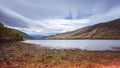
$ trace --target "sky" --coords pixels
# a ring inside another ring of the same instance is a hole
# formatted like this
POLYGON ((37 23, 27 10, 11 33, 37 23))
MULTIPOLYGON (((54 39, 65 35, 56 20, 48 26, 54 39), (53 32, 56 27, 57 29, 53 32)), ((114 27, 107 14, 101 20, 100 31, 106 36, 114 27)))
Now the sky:
POLYGON ((1 22, 5 25, 11 28, 17 29, 24 32, 29 34, 30 35, 51 35, 55 34, 60 33, 71 31, 87 26, 103 22, 105 22, 120 18, 120 0, 0 0, 0 22, 1 22))

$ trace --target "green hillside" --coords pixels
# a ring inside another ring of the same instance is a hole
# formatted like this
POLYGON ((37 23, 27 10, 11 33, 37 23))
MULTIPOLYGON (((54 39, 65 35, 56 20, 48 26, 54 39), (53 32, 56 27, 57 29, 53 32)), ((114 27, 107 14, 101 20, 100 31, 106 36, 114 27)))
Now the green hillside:
POLYGON ((29 37, 30 38, 28 35, 22 32, 18 31, 17 30, 6 27, 2 24, 0 22, 0 42, 9 41, 20 41, 24 39, 24 38, 28 38, 29 37))
POLYGON ((16 30, 17 32, 21 34, 24 38, 25 39, 34 39, 32 37, 25 33, 18 30, 16 30))
POLYGON ((49 39, 120 39, 120 19, 116 19, 118 20, 114 20, 109 22, 96 24, 94 25, 85 27, 74 31, 63 33, 50 37, 46 38, 49 39))

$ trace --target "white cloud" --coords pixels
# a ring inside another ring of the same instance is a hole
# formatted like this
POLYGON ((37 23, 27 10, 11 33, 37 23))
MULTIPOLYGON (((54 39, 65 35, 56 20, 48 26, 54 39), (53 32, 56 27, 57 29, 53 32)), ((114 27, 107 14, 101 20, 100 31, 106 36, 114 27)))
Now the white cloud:
POLYGON ((108 9, 110 10, 105 13, 100 14, 96 14, 88 18, 89 19, 90 19, 92 23, 90 24, 93 24, 105 22, 109 21, 120 18, 120 12, 119 14, 120 10, 119 8, 120 8, 119 6, 115 6, 117 7, 114 7, 110 9, 108 9))
POLYGON ((53 1, 47 0, 11 0, 0 0, 0 23, 1 21, 8 26, 12 27, 27 33, 30 34, 46 34, 44 35, 51 34, 60 33, 70 31, 90 25, 102 22, 104 22, 118 18, 120 18, 120 0, 51 0, 53 1), (74 20, 63 19, 66 18, 70 12, 74 20), (85 17, 84 19, 76 19, 77 15, 78 17, 85 17), (89 16, 85 16, 87 13, 88 15, 89 16), (90 12, 91 15, 89 15, 90 12))
MULTIPOLYGON (((7 26, 12 28, 17 29, 26 33, 31 34, 37 34, 46 35, 60 33, 74 30, 82 27, 86 25, 88 25, 86 24, 90 22, 90 20, 88 19, 76 19, 72 20, 62 19, 53 19, 37 20, 32 20, 25 17, 19 14, 8 9, 3 8, 5 9, 1 9, 4 10, 4 16, 2 16, 6 19, 9 19, 6 21, 7 20, 2 19, 3 23, 7 25, 7 26), (10 21, 8 21, 9 20, 10 18, 10 21), (24 25, 24 29, 23 27, 24 25)), ((3 13, 2 11, 1 13, 3 13)))
POLYGON ((33 25, 32 23, 31 26, 28 30, 28 28, 25 30, 24 31, 30 34, 45 34, 46 35, 56 33, 54 34, 59 33, 60 33, 74 30, 84 26, 88 23, 89 23, 89 20, 88 19, 74 20, 59 19, 48 19, 50 20, 46 20, 34 21, 33 25), (45 28, 42 28, 43 26, 45 28), (77 28, 76 26, 77 24, 77 28), (42 27, 40 27, 41 25, 42 27))

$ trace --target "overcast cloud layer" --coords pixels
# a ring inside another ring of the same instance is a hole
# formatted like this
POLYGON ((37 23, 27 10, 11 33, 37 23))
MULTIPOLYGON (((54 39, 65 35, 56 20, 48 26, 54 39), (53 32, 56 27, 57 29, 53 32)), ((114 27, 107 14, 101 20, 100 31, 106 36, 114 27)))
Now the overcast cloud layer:
POLYGON ((120 18, 120 0, 0 0, 0 22, 1 22, 6 25, 13 28, 18 29, 25 32, 29 34, 35 34, 48 35, 65 32, 70 31, 90 25, 102 22, 104 22, 112 20, 119 18, 120 18))

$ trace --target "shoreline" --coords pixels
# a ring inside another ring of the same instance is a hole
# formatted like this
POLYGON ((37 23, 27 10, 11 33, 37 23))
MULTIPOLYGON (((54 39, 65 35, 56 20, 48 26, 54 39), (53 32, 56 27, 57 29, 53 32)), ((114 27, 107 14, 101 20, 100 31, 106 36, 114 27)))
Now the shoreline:
POLYGON ((9 66, 14 67, 16 65, 19 67, 24 66, 21 68, 25 68, 32 65, 34 66, 38 66, 39 67, 37 68, 41 68, 39 66, 42 68, 64 68, 66 67, 64 66, 68 66, 66 68, 71 68, 69 67, 74 68, 74 66, 78 66, 78 68, 89 68, 87 67, 92 68, 99 68, 97 67, 98 65, 102 67, 103 66, 108 66, 112 65, 115 66, 113 65, 117 66, 120 65, 120 51, 89 51, 78 49, 52 49, 45 47, 40 47, 39 45, 39 47, 33 44, 25 43, 18 41, 14 41, 16 42, 12 42, 0 43, 0 67, 2 68, 6 68, 2 66, 9 66))

